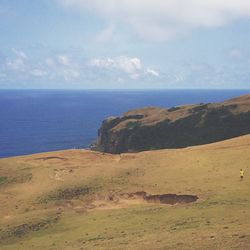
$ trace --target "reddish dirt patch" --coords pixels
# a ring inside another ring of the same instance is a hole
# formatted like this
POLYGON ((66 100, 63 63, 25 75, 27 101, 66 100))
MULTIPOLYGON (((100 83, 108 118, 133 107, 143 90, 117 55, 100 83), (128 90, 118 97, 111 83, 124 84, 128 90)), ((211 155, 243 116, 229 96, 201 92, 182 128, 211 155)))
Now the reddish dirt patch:
POLYGON ((198 196, 194 195, 180 195, 172 194, 152 195, 148 195, 146 192, 142 191, 137 191, 139 192, 132 193, 128 193, 120 194, 120 197, 126 199, 142 199, 148 202, 153 203, 169 204, 171 205, 178 204, 182 204, 194 202, 198 200, 198 196))
POLYGON ((149 195, 144 198, 147 202, 157 203, 174 205, 175 204, 182 204, 194 202, 198 200, 198 196, 194 195, 185 195, 167 194, 164 194, 160 195, 149 195))

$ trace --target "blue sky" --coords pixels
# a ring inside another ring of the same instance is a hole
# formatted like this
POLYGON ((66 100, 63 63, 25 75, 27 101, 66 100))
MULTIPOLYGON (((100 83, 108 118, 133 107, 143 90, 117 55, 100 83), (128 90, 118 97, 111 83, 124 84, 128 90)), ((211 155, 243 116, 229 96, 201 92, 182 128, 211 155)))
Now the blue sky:
POLYGON ((39 1, 25 0, 0 0, 0 88, 74 89, 171 89, 194 88, 215 89, 250 88, 250 0, 223 0, 219 1, 211 0, 136 0, 43 0, 39 1))

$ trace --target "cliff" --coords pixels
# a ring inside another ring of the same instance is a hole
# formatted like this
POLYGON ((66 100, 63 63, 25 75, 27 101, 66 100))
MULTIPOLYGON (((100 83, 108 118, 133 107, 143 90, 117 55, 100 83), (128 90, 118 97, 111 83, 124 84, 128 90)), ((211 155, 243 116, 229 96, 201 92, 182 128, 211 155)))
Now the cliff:
POLYGON ((155 107, 149 107, 133 110, 126 113, 120 117, 110 117, 103 121, 102 125, 98 132, 98 139, 91 149, 111 153, 137 152, 141 151, 168 148, 180 148, 190 146, 210 143, 227 139, 250 133, 250 95, 246 95, 220 103, 213 103, 173 107, 168 109, 155 107))

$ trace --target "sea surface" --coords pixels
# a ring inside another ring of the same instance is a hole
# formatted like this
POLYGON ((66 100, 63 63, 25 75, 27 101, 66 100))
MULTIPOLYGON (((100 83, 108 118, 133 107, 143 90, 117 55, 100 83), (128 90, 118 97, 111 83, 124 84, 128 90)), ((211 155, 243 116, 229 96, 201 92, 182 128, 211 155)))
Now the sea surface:
POLYGON ((22 155, 56 150, 78 148, 87 148, 97 137, 97 132, 103 120, 109 116, 119 115, 131 109, 149 106, 171 107, 185 104, 198 103, 217 102, 241 95, 250 93, 250 90, 182 90, 128 91, 100 91, 66 90, 0 90, 0 157, 6 157, 22 155))

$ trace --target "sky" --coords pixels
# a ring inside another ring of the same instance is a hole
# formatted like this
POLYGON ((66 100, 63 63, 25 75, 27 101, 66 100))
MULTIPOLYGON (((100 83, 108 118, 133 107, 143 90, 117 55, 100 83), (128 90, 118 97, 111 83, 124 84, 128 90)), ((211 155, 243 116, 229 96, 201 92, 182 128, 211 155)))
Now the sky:
POLYGON ((250 0, 104 0, 0 0, 0 89, 242 89, 250 89, 250 0))

